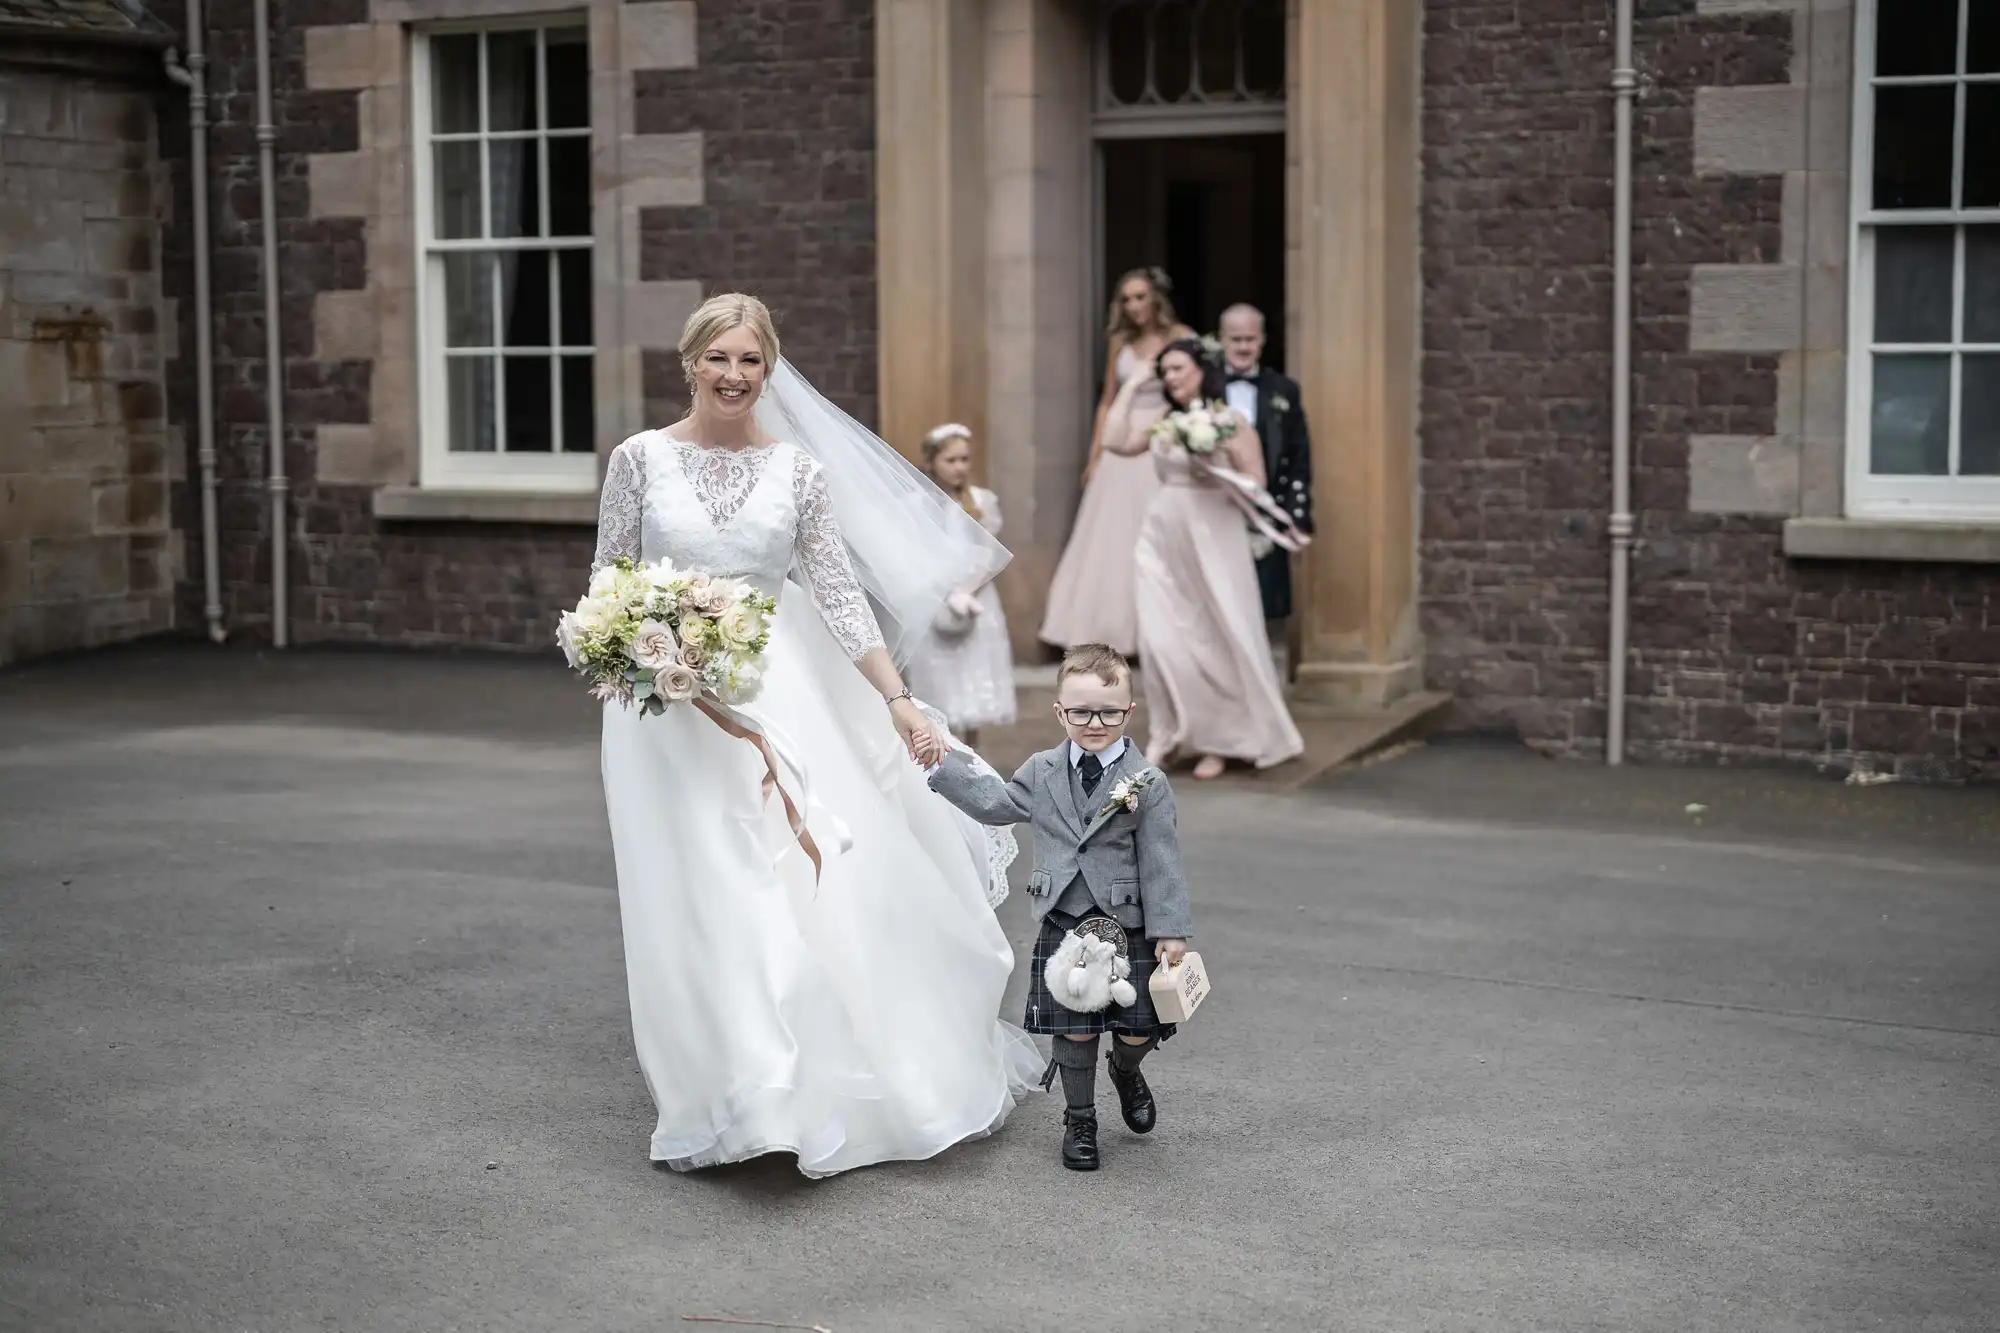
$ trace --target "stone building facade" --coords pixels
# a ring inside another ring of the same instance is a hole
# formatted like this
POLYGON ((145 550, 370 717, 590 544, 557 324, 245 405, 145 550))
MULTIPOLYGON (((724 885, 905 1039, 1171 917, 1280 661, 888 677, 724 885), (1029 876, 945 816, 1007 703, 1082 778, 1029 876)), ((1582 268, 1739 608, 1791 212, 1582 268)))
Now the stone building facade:
MULTIPOLYGON (((1103 163, 1120 143, 1281 136, 1286 256, 1282 341, 1314 426, 1320 536, 1302 570, 1299 692, 1356 709, 1387 709, 1425 689, 1450 693, 1460 725, 1508 730, 1553 753, 1601 755, 1608 727, 1614 0, 1234 0, 1209 6, 1281 41, 1282 87, 1171 105, 1126 105, 1106 91, 1134 21, 1160 45, 1146 69, 1167 69, 1179 0, 516 0, 271 0, 291 638, 534 647, 580 579, 591 549, 596 461, 627 432, 676 412, 683 392, 672 348, 683 315, 706 292, 740 285, 778 310, 789 356, 833 398, 900 445, 944 417, 974 424, 1017 558, 1001 584, 1024 654, 1073 512, 1101 354, 1103 163)), ((1805 762, 1956 779, 2000 774, 2000 497, 1980 470, 1988 346, 1962 316, 1939 347, 1883 353, 1866 324, 1878 236, 1897 221, 1866 196, 1878 50, 1985 115, 1984 20, 1970 20, 1947 73, 1921 14, 1862 0, 1636 0, 1632 599, 1626 725, 1635 757, 1805 762), (1868 460, 1873 422, 1931 461, 1940 435, 1909 432, 1869 388, 1887 356, 1919 379, 1952 366, 1947 476, 1884 475, 1868 460)), ((235 638, 268 639, 273 609, 251 1, 221 0, 208 13, 222 618, 235 638)), ((173 191, 157 199, 167 424, 175 475, 171 542, 197 543, 197 487, 184 466, 194 419, 186 106, 154 90, 173 191)), ((1995 213, 1968 194, 1881 252, 1934 255, 1946 235, 1975 290, 1995 213)), ((176 624, 200 623, 199 561, 162 556, 180 577, 176 624)), ((1888 154, 1923 154, 1901 112, 1888 154)), ((155 8, 170 31, 185 23, 178 0, 155 8)))
POLYGON ((0 380, 6 399, 0 414, 0 662, 165 631, 172 625, 173 592, 184 545, 169 523, 169 492, 185 455, 166 419, 162 367, 174 350, 161 287, 162 174, 154 101, 165 34, 109 3, 69 6, 10 0, 0 6, 0 380))

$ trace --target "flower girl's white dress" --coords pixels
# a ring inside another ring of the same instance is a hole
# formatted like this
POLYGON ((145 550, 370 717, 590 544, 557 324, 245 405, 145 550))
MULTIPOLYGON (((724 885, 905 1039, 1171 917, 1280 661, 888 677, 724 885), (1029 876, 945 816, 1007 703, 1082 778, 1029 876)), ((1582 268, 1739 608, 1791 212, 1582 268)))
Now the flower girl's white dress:
POLYGON ((683 1170, 779 1151, 794 1152, 807 1175, 824 1175, 884 1160, 919 1159, 998 1127, 1040 1068, 1031 1040, 996 1017, 1014 958, 989 904, 985 835, 927 789, 878 696, 850 662, 881 638, 835 525, 818 463, 788 443, 734 452, 702 449, 654 430, 629 439, 613 453, 603 494, 597 564, 621 555, 744 578, 779 598, 761 697, 740 708, 803 768, 804 818, 825 865, 818 879, 778 800, 767 796, 761 752, 691 706, 648 717, 615 702, 604 707, 602 771, 616 860, 635 1048, 659 1114, 650 1156, 683 1170))

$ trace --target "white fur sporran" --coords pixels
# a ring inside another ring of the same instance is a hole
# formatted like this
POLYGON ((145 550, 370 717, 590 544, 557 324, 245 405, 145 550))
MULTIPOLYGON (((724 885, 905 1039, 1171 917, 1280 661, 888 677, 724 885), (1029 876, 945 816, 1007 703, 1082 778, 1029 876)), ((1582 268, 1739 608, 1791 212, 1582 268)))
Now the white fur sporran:
POLYGON ((1044 981, 1053 999, 1065 1008, 1080 1013, 1097 1013, 1112 1005, 1131 1006, 1138 996, 1129 979, 1131 971, 1124 930, 1108 917, 1095 917, 1082 921, 1066 935, 1045 966, 1044 981))

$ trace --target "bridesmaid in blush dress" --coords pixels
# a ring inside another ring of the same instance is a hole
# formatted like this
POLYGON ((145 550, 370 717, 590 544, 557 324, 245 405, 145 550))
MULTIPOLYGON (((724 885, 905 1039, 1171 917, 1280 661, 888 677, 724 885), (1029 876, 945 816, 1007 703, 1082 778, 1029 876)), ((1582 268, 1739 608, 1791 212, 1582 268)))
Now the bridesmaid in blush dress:
POLYGON ((1171 284, 1164 271, 1152 268, 1134 270, 1121 277, 1106 326, 1109 354, 1084 477, 1085 488, 1072 533, 1052 579, 1040 639, 1065 648, 1084 643, 1105 643, 1130 657, 1137 647, 1133 584, 1133 552, 1146 507, 1158 483, 1148 460, 1105 447, 1106 421, 1115 404, 1126 402, 1139 413, 1164 404, 1152 364, 1161 349, 1174 339, 1193 336, 1189 329, 1177 321, 1169 296, 1171 284))
MULTIPOLYGON (((1193 775, 1203 780, 1219 776, 1230 758, 1268 768, 1300 755, 1304 744, 1286 705, 1269 645, 1245 512, 1175 444, 1154 439, 1136 422, 1111 446, 1121 452, 1149 451, 1161 483, 1147 509, 1137 543, 1135 590, 1139 651, 1145 665, 1142 681, 1151 728, 1147 756, 1162 766, 1180 753, 1199 755, 1193 775)), ((1171 342, 1157 360, 1169 410, 1224 398, 1219 372, 1203 360, 1199 344, 1191 339, 1171 342)), ((1263 486, 1266 478, 1261 444, 1254 426, 1223 405, 1237 424, 1216 455, 1216 462, 1263 486)))

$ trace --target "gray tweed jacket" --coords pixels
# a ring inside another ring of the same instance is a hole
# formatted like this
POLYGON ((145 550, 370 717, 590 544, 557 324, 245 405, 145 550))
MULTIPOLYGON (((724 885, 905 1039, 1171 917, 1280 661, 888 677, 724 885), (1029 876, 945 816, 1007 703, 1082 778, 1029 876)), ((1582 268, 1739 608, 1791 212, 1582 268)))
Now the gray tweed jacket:
POLYGON ((1079 882, 1096 908, 1147 939, 1192 937, 1188 886, 1178 846, 1174 797, 1164 775, 1147 764, 1133 743, 1105 771, 1094 793, 1086 799, 1070 763, 1065 744, 1030 757, 1009 782, 972 767, 959 752, 950 754, 930 776, 929 786, 970 817, 991 826, 1030 822, 1034 832, 1034 869, 1027 887, 1034 918, 1039 921, 1079 882), (1133 812, 1111 802, 1111 792, 1122 777, 1151 774, 1133 812))

